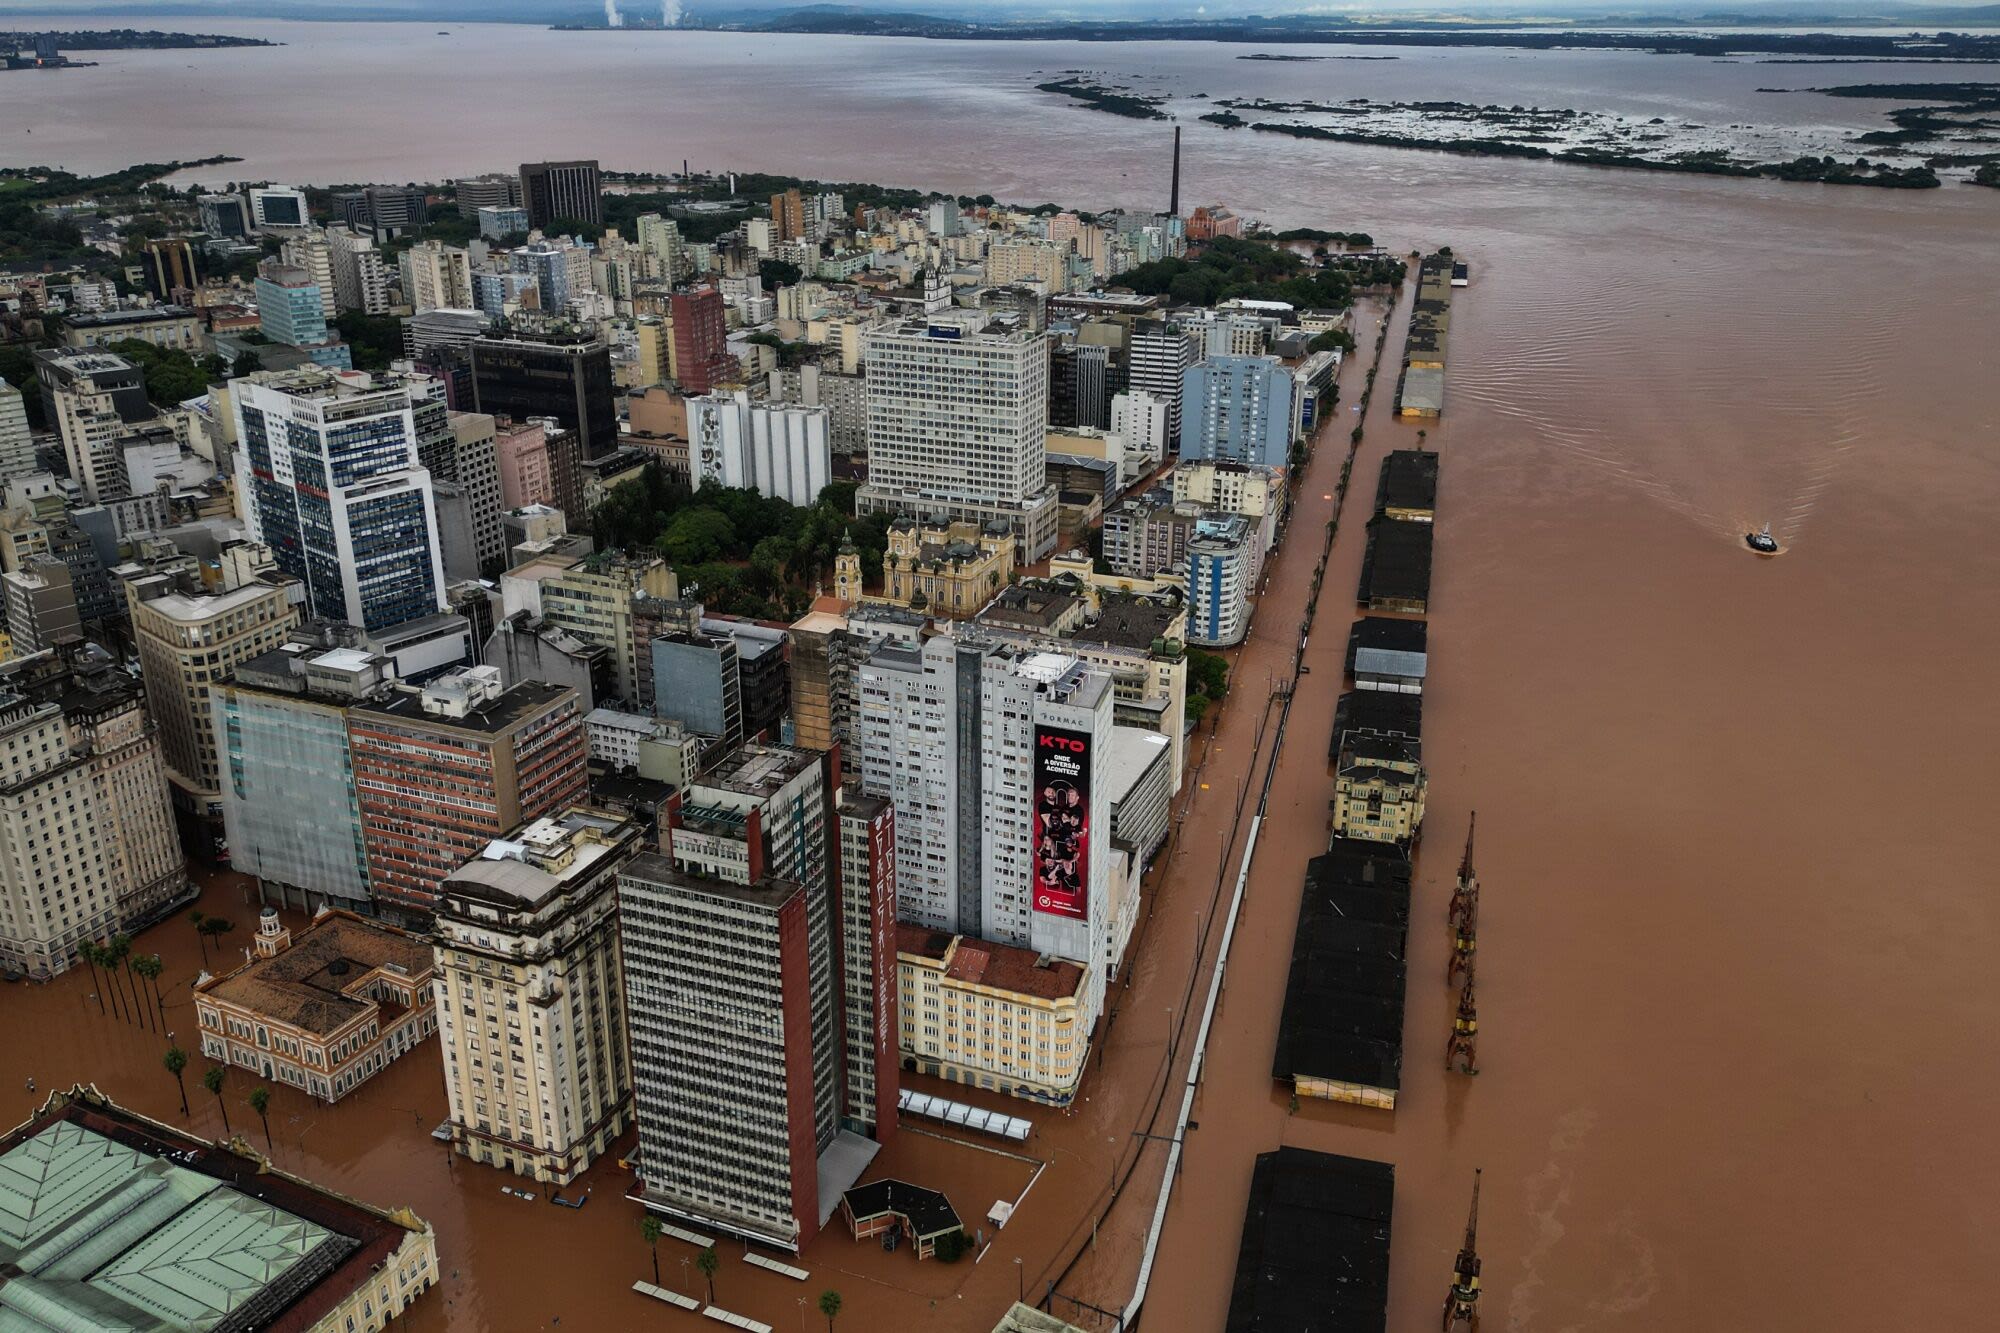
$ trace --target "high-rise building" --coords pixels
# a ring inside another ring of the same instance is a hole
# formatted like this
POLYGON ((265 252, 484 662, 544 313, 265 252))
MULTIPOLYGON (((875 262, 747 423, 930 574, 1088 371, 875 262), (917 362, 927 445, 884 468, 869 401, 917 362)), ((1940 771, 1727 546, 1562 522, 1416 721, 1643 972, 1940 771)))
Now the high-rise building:
POLYGON ((470 344, 477 411, 517 421, 550 417, 578 436, 582 457, 599 458, 618 448, 618 420, 608 345, 592 333, 573 329, 517 327, 492 330, 470 344))
POLYGON ((317 366, 343 370, 351 364, 348 347, 334 339, 328 325, 326 296, 330 294, 330 269, 328 277, 329 288, 323 290, 318 279, 306 268, 267 259, 260 267, 254 289, 259 315, 259 330, 268 341, 307 350, 317 366))
POLYGON ((390 308, 389 287, 387 269, 373 240, 347 228, 330 228, 327 235, 334 288, 334 307, 341 311, 358 311, 370 315, 385 315, 390 308))
POLYGON ((477 211, 476 216, 480 237, 485 240, 498 241, 518 233, 525 234, 528 230, 527 212, 523 207, 515 206, 482 206, 477 211))
POLYGON ((39 470, 30 426, 22 393, 11 384, 0 380, 0 487, 4 487, 8 481, 31 474, 39 470))
POLYGON ((1109 430, 1125 439, 1128 459, 1147 472, 1163 462, 1172 436, 1170 432, 1171 416, 1169 405, 1145 389, 1137 388, 1113 396, 1111 405, 1109 430))
POLYGON ((987 328, 984 316, 968 310, 950 313, 878 328, 867 337, 869 479, 857 498, 862 512, 903 512, 980 522, 1002 517, 1016 534, 1018 563, 1037 562, 1055 548, 1057 503, 1047 481, 1045 438, 1047 419, 1048 359, 1043 335, 987 328))
MULTIPOLYGON (((659 854, 637 857, 620 877, 620 915, 638 1112, 643 1202, 652 1211, 784 1248, 797 1249, 810 1241, 874 1151, 871 1144, 841 1126, 849 1105, 845 1046, 833 794, 838 781, 838 756, 753 744, 732 752, 688 788, 668 815, 659 854)), ((867 912, 871 936, 880 912, 867 912)))
POLYGON ((468 251, 434 240, 424 240, 406 249, 398 259, 405 299, 416 314, 441 308, 464 309, 475 305, 471 266, 468 251))
POLYGON ((155 414, 146 393, 142 371, 124 358, 109 352, 42 349, 35 353, 36 370, 48 416, 61 434, 69 473, 93 504, 129 494, 121 442, 134 426, 154 420, 155 414))
POLYGON ((458 215, 469 220, 475 219, 483 207, 520 207, 522 203, 522 181, 520 176, 501 172, 453 181, 458 215))
POLYGON ((184 843, 192 855, 211 861, 219 859, 226 838, 221 790, 222 756, 212 718, 210 689, 241 663, 284 644, 298 619, 299 582, 270 565, 270 551, 238 545, 225 552, 222 577, 212 588, 202 582, 199 563, 189 556, 170 561, 149 572, 140 567, 122 568, 132 632, 153 716, 158 726, 176 813, 184 843))
POLYGON ((836 809, 845 1061, 844 1127, 883 1142, 894 1133, 897 1118, 899 1017, 897 968, 895 810, 886 798, 869 796, 850 786, 840 792, 836 809))
POLYGON ((1177 449, 1182 431, 1182 396, 1185 373, 1200 358, 1200 337, 1198 332, 1164 319, 1150 318, 1135 321, 1130 329, 1129 380, 1131 389, 1144 391, 1166 406, 1168 415, 1168 441, 1177 449))
POLYGON ((330 319, 338 307, 331 245, 324 232, 316 229, 286 238, 282 243, 280 258, 283 264, 304 270, 320 290, 322 311, 330 319))
POLYGON ((586 789, 587 743, 575 690, 527 681, 503 690, 498 669, 484 666, 448 673, 420 687, 400 686, 385 697, 356 704, 349 713, 351 754, 373 892, 380 908, 414 919, 430 914, 441 882, 493 840, 517 826, 578 803, 586 789))
POLYGON ((1180 434, 1180 456, 1189 459, 1222 459, 1268 466, 1283 466, 1288 463, 1293 421, 1291 375, 1276 358, 1232 355, 1210 357, 1185 371, 1180 434))
POLYGON ((729 635, 704 633, 699 630, 663 634, 651 640, 651 682, 656 715, 677 721, 690 730, 720 739, 724 745, 733 745, 744 737, 741 686, 736 643, 729 635))
POLYGON ((26 654, 51 650, 69 639, 81 637, 81 619, 71 571, 64 562, 52 555, 38 554, 27 557, 20 568, 0 575, 0 586, 4 586, 5 620, 13 653, 26 654))
POLYGON ((249 211, 244 197, 239 194, 206 194, 199 197, 198 206, 202 229, 216 238, 243 238, 249 235, 251 227, 249 211))
POLYGON ((944 197, 930 201, 927 211, 927 230, 932 238, 943 240, 959 233, 959 211, 956 198, 944 197))
POLYGON ((1255 584, 1262 548, 1248 519, 1238 514, 1211 516, 1200 521, 1187 547, 1187 568, 1189 588, 1188 642, 1207 647, 1232 645, 1241 642, 1249 624, 1248 596, 1255 584))
POLYGON ((725 304, 718 289, 707 285, 673 293, 670 299, 671 370, 685 395, 707 394, 719 384, 738 379, 738 365, 727 349, 727 321, 725 304))
POLYGON ((632 705, 638 698, 637 646, 633 629, 633 607, 639 597, 672 599, 678 597, 678 582, 671 567, 656 556, 629 557, 613 551, 593 554, 565 570, 541 580, 540 591, 543 623, 612 649, 616 677, 614 686, 619 698, 632 705))
POLYGON ((687 400, 689 451, 693 486, 712 480, 731 488, 748 488, 800 507, 810 507, 831 480, 830 420, 827 408, 753 402, 745 390, 692 397, 687 400))
POLYGON ((159 301, 173 301, 176 291, 195 289, 199 282, 192 247, 185 237, 149 238, 144 245, 148 288, 159 301))
POLYGON ((437 899, 434 948, 452 1151, 556 1186, 570 1183, 631 1126, 633 1095, 618 917, 618 873, 642 844, 641 828, 632 818, 586 807, 572 807, 526 823, 487 845, 445 879, 437 899))
POLYGON ((801 192, 795 188, 773 194, 770 198, 770 219, 775 243, 799 239, 806 234, 804 207, 801 192))
POLYGON ((649 258, 648 275, 671 283, 682 266, 684 245, 677 222, 656 214, 645 214, 638 218, 636 226, 638 248, 649 258))
POLYGON ((860 668, 856 730, 861 788, 896 805, 899 919, 943 931, 1051 954, 1086 965, 1084 1033, 1099 1014, 1118 930, 1110 890, 1109 783, 1098 773, 1113 723, 1114 693, 1110 677, 1074 656, 1001 642, 978 632, 934 635, 920 644, 882 642, 860 668))
POLYGON ((304 189, 280 185, 250 188, 248 195, 250 224, 257 230, 283 234, 307 229, 311 224, 307 198, 304 189))
POLYGON ((412 394, 405 384, 378 387, 309 368, 279 373, 261 372, 234 381, 231 396, 237 424, 237 476, 247 483, 246 520, 255 540, 268 544, 280 569, 305 583, 310 614, 378 631, 441 612, 444 580, 429 473, 420 464, 412 394))
POLYGON ((71 967, 77 945, 149 924, 189 896, 181 851, 174 830, 157 732, 148 717, 140 685, 99 649, 72 645, 63 652, 19 658, 0 667, 0 773, 0 838, 9 851, 0 858, 0 964, 34 978, 45 979, 71 967))
POLYGON ((221 800, 232 869, 258 878, 261 901, 312 913, 325 906, 372 914, 365 838, 354 780, 348 713, 356 703, 386 694, 394 681, 394 663, 364 648, 304 641, 304 635, 244 662, 210 688, 212 724, 222 763, 221 800))
POLYGON ((597 160, 522 164, 520 171, 521 197, 517 202, 525 206, 531 229, 551 230, 560 222, 572 221, 601 225, 603 221, 601 177, 597 160))
POLYGON ((369 186, 362 190, 334 195, 332 202, 335 213, 357 232, 365 231, 378 243, 420 231, 428 222, 428 197, 423 189, 397 186, 369 186))

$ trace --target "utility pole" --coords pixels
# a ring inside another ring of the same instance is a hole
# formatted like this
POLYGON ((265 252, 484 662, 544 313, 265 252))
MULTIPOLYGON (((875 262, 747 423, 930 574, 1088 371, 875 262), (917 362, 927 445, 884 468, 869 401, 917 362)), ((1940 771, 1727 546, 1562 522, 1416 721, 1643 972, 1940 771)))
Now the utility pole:
POLYGON ((1453 1276, 1443 1308, 1443 1333, 1453 1333, 1462 1326, 1470 1333, 1478 1333, 1480 1316, 1478 1302, 1481 1290, 1480 1277, 1481 1262, 1476 1249, 1476 1233, 1481 1171, 1476 1168, 1470 1213, 1462 1247, 1455 1259, 1453 1276))

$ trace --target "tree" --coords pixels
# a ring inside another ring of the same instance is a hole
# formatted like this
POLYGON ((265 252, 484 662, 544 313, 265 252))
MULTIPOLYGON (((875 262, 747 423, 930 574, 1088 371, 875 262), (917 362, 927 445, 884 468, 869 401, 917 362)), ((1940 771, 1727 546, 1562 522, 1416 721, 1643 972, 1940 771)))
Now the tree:
POLYGON ((121 933, 113 937, 110 947, 114 965, 123 971, 131 1002, 131 1011, 135 1019, 145 1017, 138 993, 138 983, 131 970, 132 939, 129 935, 121 933))
POLYGON ((348 343, 354 367, 361 370, 386 370, 392 361, 404 356, 403 321, 397 317, 369 315, 359 310, 349 310, 338 314, 335 324, 344 341, 348 343))
POLYGON ((235 377, 241 377, 262 370, 263 366, 261 359, 256 353, 246 350, 237 356, 231 366, 231 374, 235 377))
POLYGON ((191 909, 188 914, 188 918, 196 933, 202 952, 202 958, 205 965, 207 957, 206 951, 207 941, 207 936, 203 928, 206 917, 199 909, 191 909))
POLYGON ((226 1105, 222 1095, 226 1077, 226 1069, 220 1065, 211 1065, 204 1073, 202 1079, 203 1085, 216 1099, 224 1121, 226 1132, 232 1132, 227 1114, 226 1105))
POLYGON ((274 1150, 269 1129, 267 1113, 271 1095, 267 1087, 259 1086, 251 1091, 246 1100, 251 1107, 259 1116, 267 1142, 267 1150, 274 1150))
POLYGON ((184 1117, 190 1114, 186 1099, 183 1073, 188 1063, 188 1055, 176 1045, 170 1045, 163 1056, 163 1066, 175 1077, 180 1098, 181 1112, 184 1117))
POLYGON ((945 1233, 938 1237, 934 1250, 935 1257, 944 1263, 955 1263, 970 1247, 970 1241, 963 1230, 959 1228, 945 1233))
POLYGON ((713 1245, 704 1248, 696 1257, 696 1266, 706 1279, 707 1287, 707 1304, 715 1304, 714 1277, 720 1266, 720 1259, 713 1245))
POLYGON ((772 259, 759 260, 759 274, 766 289, 771 290, 799 283, 803 275, 799 266, 789 262, 772 259))
POLYGON ((234 922, 223 918, 215 917, 210 917, 203 922, 199 929, 206 935, 218 938, 218 958, 220 959, 219 937, 233 931, 235 927, 234 922))
POLYGON ((827 1319, 829 1333, 832 1333, 834 1321, 842 1309, 842 1298, 836 1290, 828 1289, 820 1294, 818 1301, 818 1309, 827 1319))
POLYGON ((675 517, 658 541, 658 550, 673 564, 696 564, 714 560, 728 553, 736 542, 736 530, 726 514, 710 509, 691 509, 675 517))
POLYGON ((158 953, 137 957, 132 964, 132 970, 145 982, 152 1001, 153 1009, 162 1028, 164 1023, 163 1005, 157 985, 158 978, 164 972, 164 965, 158 953))
POLYGON ((76 946, 76 956, 86 962, 92 971, 94 995, 100 1007, 100 1015, 105 1013, 103 987, 97 971, 96 962, 96 948, 91 942, 83 941, 76 946))
POLYGON ((641 1219, 640 1228, 642 1237, 648 1245, 651 1252, 654 1286, 660 1286, 660 1276, 657 1249, 658 1240, 663 1233, 663 1225, 657 1217, 649 1213, 641 1219))
POLYGON ((115 960, 111 950, 105 945, 92 943, 81 947, 89 951, 88 955, 103 972, 100 995, 106 992, 110 994, 112 1011, 123 1020, 125 1016, 121 992, 116 983, 115 960))

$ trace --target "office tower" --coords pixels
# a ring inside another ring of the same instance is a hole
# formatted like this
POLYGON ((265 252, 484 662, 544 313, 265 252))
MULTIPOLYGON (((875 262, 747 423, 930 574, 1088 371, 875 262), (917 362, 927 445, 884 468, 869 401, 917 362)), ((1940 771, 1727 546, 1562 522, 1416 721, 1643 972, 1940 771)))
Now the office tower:
POLYGON ((234 381, 231 395, 237 426, 237 475, 245 485, 246 519, 254 539, 270 546, 279 568, 305 583, 310 614, 376 631, 437 614, 441 610, 444 579, 436 531, 430 477, 418 459, 414 408, 408 387, 363 388, 316 368, 284 372, 262 372, 234 381))
POLYGON ((724 745, 733 745, 744 738, 742 694, 736 643, 729 635, 695 631, 657 635, 650 643, 654 714, 677 721, 691 731, 719 738, 724 745))
POLYGON ((1168 440, 1178 449, 1182 428, 1182 396, 1185 373, 1199 358, 1199 334, 1165 319, 1142 319, 1131 325, 1129 382, 1132 389, 1145 391, 1168 407, 1168 440))
POLYGON ((193 290, 198 284, 193 249, 185 237, 149 238, 145 243, 145 262, 148 288, 159 301, 172 301, 177 290, 193 290))
POLYGON ((523 164, 520 170, 521 197, 518 201, 526 210, 531 229, 552 230, 559 223, 573 221, 599 225, 603 223, 601 180, 596 160, 523 164))
POLYGON ((1180 438, 1180 456, 1189 459, 1220 459, 1270 466, 1285 466, 1290 458, 1293 377, 1276 358, 1232 355, 1211 357, 1185 371, 1180 438))
POLYGON ((620 876, 620 911, 646 1208, 790 1250, 810 1242, 820 1226, 822 1178, 832 1196, 854 1182, 874 1148, 840 1126, 847 1105, 843 1026, 832 793, 838 776, 838 756, 753 744, 733 751, 685 790, 661 835, 661 854, 637 857, 620 876))
POLYGON ((568 257, 569 247, 546 241, 541 241, 515 249, 510 257, 515 269, 533 278, 538 295, 540 309, 552 315, 562 315, 569 303, 572 289, 568 257))
POLYGON ((19 568, 0 576, 4 589, 6 628, 14 654, 21 655, 51 650, 64 641, 81 637, 81 621, 76 592, 69 567, 53 555, 41 554, 28 557, 19 568))
POLYGON ((674 376, 685 395, 707 394, 719 384, 738 379, 739 367, 727 349, 727 321, 725 305, 718 289, 707 285, 672 294, 669 304, 672 335, 671 362, 674 376))
POLYGON ((1111 405, 1109 430, 1125 439, 1128 458, 1138 461, 1147 471, 1164 461, 1171 434, 1169 406, 1147 390, 1135 388, 1114 396, 1111 405))
POLYGON ((1003 643, 978 632, 934 636, 920 644, 888 641, 878 644, 859 671, 856 731, 861 788, 896 805, 898 919, 943 931, 1047 953, 1086 965, 1084 1033, 1099 1014, 1118 927, 1110 897, 1109 783, 1092 775, 1113 726, 1113 690, 1109 675, 1068 654, 1003 643))
POLYGON ((540 582, 541 614, 546 624, 611 649, 615 666, 614 691, 627 704, 636 704, 638 697, 638 646, 634 633, 634 604, 639 598, 670 599, 678 597, 678 582, 672 569, 657 556, 628 556, 615 552, 599 552, 540 582))
POLYGON ((243 196, 236 194, 206 194, 199 197, 198 206, 202 229, 213 237, 241 239, 249 235, 251 227, 249 211, 243 196))
POLYGON ((322 313, 330 319, 337 308, 331 245, 322 231, 314 230, 286 238, 281 246, 280 259, 286 265, 304 270, 320 291, 322 313))
POLYGON ((882 327, 867 337, 869 479, 857 499, 862 512, 906 512, 979 522, 1004 518, 1016 535, 1018 563, 1035 563, 1053 550, 1056 538, 1056 503, 1046 477, 1048 358, 1043 335, 990 329, 975 311, 952 311, 945 315, 882 327))
POLYGON ((121 442, 133 426, 156 419, 138 366, 109 352, 39 349, 34 357, 47 415, 61 434, 69 474, 93 504, 129 494, 121 442))
POLYGON ((942 240, 957 235, 959 231, 959 211, 956 199, 947 197, 931 201, 927 209, 927 230, 932 238, 942 240))
POLYGON ((577 436, 582 456, 595 459, 613 451, 618 445, 618 423, 608 345, 593 334, 579 329, 515 327, 491 330, 470 345, 476 408, 481 412, 518 422, 536 418, 552 418, 577 436))
POLYGON ((224 679, 238 664, 283 645, 298 622, 298 581, 270 566, 271 552, 239 545, 226 551, 220 578, 212 587, 202 582, 200 564, 190 556, 174 559, 151 573, 132 568, 125 582, 128 614, 152 714, 158 726, 179 828, 189 853, 208 861, 219 860, 225 838, 221 788, 221 761, 210 701, 211 683, 224 679))
POLYGON ((782 242, 799 239, 806 233, 803 202, 800 191, 794 188, 772 195, 770 199, 770 218, 774 242, 782 242))
POLYGON ((472 273, 473 295, 473 306, 491 319, 507 318, 519 308, 526 293, 537 290, 534 276, 528 273, 498 272, 482 269, 472 273))
POLYGON ((618 918, 618 873, 642 844, 642 831, 636 820, 579 805, 526 823, 486 846, 445 879, 437 900, 434 955, 452 1151, 555 1186, 568 1185, 632 1125, 632 1091, 618 918))
POLYGON ((417 313, 443 308, 462 310, 474 306, 475 302, 469 255, 465 250, 427 239, 405 250, 399 259, 404 297, 417 313))
POLYGON ((895 1131, 898 1105, 898 999, 894 807, 887 799, 868 795, 851 786, 842 790, 835 810, 842 942, 841 972, 844 1013, 845 1095, 842 1126, 884 1143, 895 1131))
POLYGON ((351 228, 358 232, 365 231, 377 242, 387 241, 422 229, 428 221, 428 200, 424 190, 395 186, 370 186, 361 191, 335 195, 332 201, 335 213, 351 228))
POLYGON ((59 655, 7 664, 0 686, 0 771, 8 776, 0 791, 0 837, 9 852, 0 858, 0 965, 41 980, 66 970, 74 962, 76 945, 149 924, 186 895, 184 865, 174 830, 156 731, 146 713, 141 686, 98 648, 72 648, 59 655))
POLYGON ((480 237, 485 240, 497 242, 507 237, 528 232, 527 211, 519 206, 484 206, 477 210, 476 218, 480 237))
POLYGON ((577 694, 571 689, 531 681, 503 689, 499 670, 486 665, 448 673, 420 687, 401 685, 385 696, 355 704, 349 714, 351 755, 371 879, 378 907, 410 919, 432 913, 439 885, 456 869, 515 826, 570 807, 584 798, 587 776, 587 746, 577 694))
POLYGON ((395 679, 394 664, 379 654, 301 632, 280 646, 246 659, 210 686, 211 718, 221 761, 221 804, 232 869, 258 878, 261 901, 311 913, 323 906, 372 913, 365 840, 354 780, 347 713, 357 702, 386 693, 395 679))
POLYGON ((497 429, 496 439, 503 509, 511 511, 536 506, 550 506, 556 503, 547 438, 552 428, 558 430, 551 421, 530 419, 497 429))
MULTIPOLYGON (((470 344, 491 327, 492 319, 480 309, 456 309, 440 307, 410 316, 405 322, 405 347, 418 362, 434 366, 449 355, 468 359, 470 344)), ((469 407, 472 395, 468 388, 465 402, 456 405, 469 407)))
POLYGON ((800 507, 811 506, 832 478, 828 409, 751 401, 747 392, 740 390, 687 399, 689 450, 693 486, 712 480, 729 487, 748 488, 800 507))
POLYGON ((306 194, 303 190, 295 187, 273 185, 253 188, 248 191, 250 222, 255 229, 272 232, 303 231, 311 225, 306 194))
POLYGON ((330 369, 346 369, 351 365, 349 349, 332 337, 326 314, 325 293, 309 269, 269 260, 260 265, 254 288, 262 335, 269 341, 307 350, 315 364, 330 369))
POLYGON ((1254 585, 1262 551, 1248 519, 1238 514, 1205 518, 1199 522, 1187 548, 1189 593, 1188 642, 1205 647, 1232 645, 1241 642, 1249 623, 1248 597, 1254 585))
POLYGON ((36 457, 31 430, 26 414, 24 396, 12 385, 0 380, 0 488, 13 479, 32 474, 40 470, 36 457))
POLYGON ((390 304, 387 268, 373 240, 349 229, 335 227, 326 232, 334 290, 335 309, 342 311, 358 311, 370 315, 387 314, 390 304))
POLYGON ((481 209, 487 207, 522 207, 522 177, 503 173, 494 173, 454 181, 456 207, 460 216, 469 220, 476 218, 481 209))

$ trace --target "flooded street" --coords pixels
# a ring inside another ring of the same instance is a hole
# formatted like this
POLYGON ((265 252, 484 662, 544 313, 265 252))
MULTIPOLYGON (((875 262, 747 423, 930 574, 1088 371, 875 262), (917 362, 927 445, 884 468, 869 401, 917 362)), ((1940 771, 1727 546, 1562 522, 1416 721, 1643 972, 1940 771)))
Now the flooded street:
MULTIPOLYGON (((1488 1333, 1659 1333, 1976 1328, 2000 1230, 1985 1144, 2000 1097, 2000 995, 1983 973, 2000 944, 1988 835, 2000 728, 1993 664, 2000 655, 2000 190, 1886 191, 1645 174, 1255 137, 1187 123, 1187 195, 1280 225, 1366 230, 1399 252, 1448 243, 1473 269, 1454 305, 1445 415, 1425 441, 1443 454, 1424 726, 1430 798, 1412 918, 1402 1095, 1394 1115, 1308 1102, 1294 1115, 1269 1072, 1304 864, 1325 845, 1328 740, 1375 468, 1418 430, 1391 417, 1402 300, 1290 720, 1142 1327, 1201 1333, 1222 1328, 1253 1157, 1284 1143, 1395 1163, 1391 1328, 1435 1327, 1476 1166, 1485 1169, 1480 1235, 1488 1333), (1445 901, 1471 810, 1479 810, 1481 1075, 1446 1077, 1445 901), (1787 553, 1755 560, 1740 535, 1770 520, 1787 553)), ((747 39, 664 80, 563 47, 509 105, 467 114, 453 82, 405 75, 437 47, 383 45, 379 100, 334 103, 322 83, 276 98, 241 51, 192 116, 127 78, 114 105, 144 143, 88 118, 91 71, 52 76, 69 143, 105 168, 135 158, 243 151, 242 172, 326 181, 419 178, 580 152, 576 136, 603 132, 606 166, 729 165, 1103 207, 1164 205, 1166 128, 1050 105, 1023 89, 1034 69, 1081 62, 1224 95, 1276 75, 1178 44, 964 51, 963 43, 857 43, 882 74, 876 88, 812 39, 747 39), (643 88, 659 117, 615 113, 643 88)), ((726 1246, 718 1302, 784 1329, 819 1322, 798 1300, 839 1288, 845 1329, 988 1330, 1017 1291, 1058 1290, 1109 1310, 1128 1300, 1165 1153, 1159 1092, 1180 1070, 1216 946, 1215 912, 1268 759, 1264 699, 1288 667, 1366 356, 1349 363, 1339 421, 1316 454, 1221 716, 1196 734, 1174 854, 1153 872, 1135 966, 1073 1116, 1036 1109, 1025 1161, 909 1130, 872 1169, 942 1186, 968 1220, 1036 1181, 984 1260, 945 1266, 851 1242, 836 1220, 804 1256, 807 1284, 747 1267, 726 1246), (1093 1245, 1092 1216, 1125 1183, 1093 1245)), ((408 1321, 413 1330, 711 1327, 629 1291, 651 1265, 615 1162, 595 1168, 580 1212, 501 1194, 515 1178, 459 1163, 425 1136, 445 1115, 435 1047, 426 1045, 330 1111, 273 1088, 277 1163, 376 1204, 408 1203, 436 1226, 445 1280, 408 1321)), ((182 1124, 160 1037, 96 1012, 87 973, 47 987, 0 986, 0 1102, 82 1078, 136 1109, 182 1124)), ((1826 75, 1637 57, 1661 88, 1718 121, 1744 117, 1756 81, 1826 75)), ((1454 96, 1453 71, 1474 68, 1481 97, 1512 58, 1486 53, 1361 68, 1377 96, 1454 96)), ((167 956, 168 1024, 189 1040, 196 936, 176 920, 139 942, 167 956)), ((294 25, 293 72, 314 42, 363 43, 364 25, 294 25)), ((226 878, 201 905, 233 916, 239 953, 256 915, 226 878)), ((1292 94, 1331 95, 1350 68, 1287 67, 1292 94)), ((187 1074, 196 1133, 222 1128, 195 1061, 187 1074)), ((1529 59, 1543 104, 1562 101, 1561 53, 1529 59)), ((688 1291, 691 1246, 660 1245, 661 1280, 688 1291)), ((231 1121, 260 1145, 244 1074, 231 1073, 231 1121)), ((502 55, 549 36, 511 30, 481 39, 502 55)))

